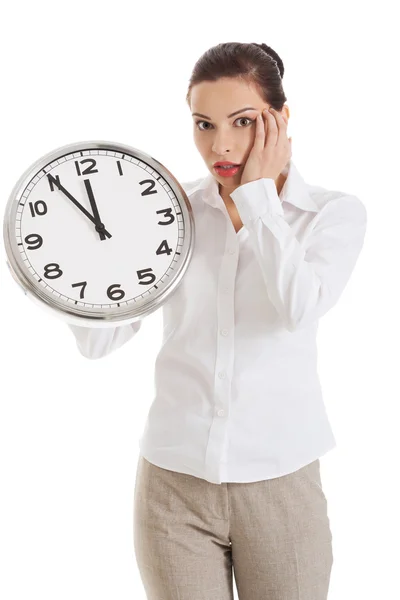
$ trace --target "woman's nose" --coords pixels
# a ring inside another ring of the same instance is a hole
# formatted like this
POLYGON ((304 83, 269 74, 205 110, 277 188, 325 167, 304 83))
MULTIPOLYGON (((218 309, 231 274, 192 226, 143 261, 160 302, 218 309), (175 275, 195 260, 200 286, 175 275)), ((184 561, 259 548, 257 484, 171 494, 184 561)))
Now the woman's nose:
POLYGON ((212 148, 212 151, 217 155, 223 155, 228 151, 231 149, 232 144, 230 139, 228 135, 224 134, 222 135, 217 135, 214 140, 212 148))

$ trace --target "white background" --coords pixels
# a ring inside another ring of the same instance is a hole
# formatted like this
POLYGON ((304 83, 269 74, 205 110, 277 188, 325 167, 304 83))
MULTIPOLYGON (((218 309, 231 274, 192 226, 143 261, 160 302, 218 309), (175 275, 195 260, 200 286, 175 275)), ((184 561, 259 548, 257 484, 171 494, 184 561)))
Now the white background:
MULTIPOLYGON (((354 274, 337 305, 321 319, 318 334, 320 379, 338 447, 320 460, 333 537, 334 560, 329 600, 400 598, 398 571, 400 522, 399 451, 399 225, 398 148, 399 132, 399 49, 395 15, 396 2, 382 1, 378 4, 350 1, 221 3, 133 2, 14 2, 1 9, 1 200, 4 211, 11 190, 23 171, 44 154, 65 144, 91 139, 123 142, 145 151, 164 164, 182 182, 209 174, 194 145, 192 121, 185 97, 193 64, 208 47, 227 41, 266 43, 276 50, 285 64, 284 87, 291 115, 288 132, 293 138, 293 160, 307 182, 358 195, 368 210, 368 228, 364 247, 354 274)), ((1 282, 0 528, 1 599, 146 599, 133 550, 133 498, 139 440, 153 396, 153 367, 162 337, 162 310, 146 318, 137 336, 119 350, 96 362, 81 357, 68 326, 31 303, 10 276, 2 247, 1 282)))

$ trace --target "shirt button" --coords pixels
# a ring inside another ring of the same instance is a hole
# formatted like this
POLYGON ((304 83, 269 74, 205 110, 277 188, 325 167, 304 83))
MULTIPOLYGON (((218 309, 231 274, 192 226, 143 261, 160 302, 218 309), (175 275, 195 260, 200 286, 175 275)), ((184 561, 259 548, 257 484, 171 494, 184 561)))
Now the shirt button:
POLYGON ((227 336, 229 332, 228 329, 222 329, 221 332, 222 335, 227 336))
POLYGON ((233 248, 229 248, 228 251, 229 254, 233 254, 235 253, 235 249, 233 248))
POLYGON ((220 371, 218 374, 219 378, 221 379, 225 377, 226 373, 225 371, 220 371))
POLYGON ((219 409, 217 412, 217 415, 221 417, 224 416, 225 412, 223 409, 219 409))
POLYGON ((224 293, 228 293, 229 292, 229 288, 228 287, 224 287, 222 288, 224 293))

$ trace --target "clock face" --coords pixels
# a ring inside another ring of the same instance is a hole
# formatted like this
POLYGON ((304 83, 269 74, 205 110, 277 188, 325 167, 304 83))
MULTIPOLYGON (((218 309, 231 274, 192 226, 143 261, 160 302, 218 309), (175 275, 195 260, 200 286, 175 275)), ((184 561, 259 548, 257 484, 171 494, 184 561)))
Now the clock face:
POLYGON ((15 218, 15 237, 21 259, 38 286, 69 306, 106 309, 119 307, 126 308, 147 301, 171 283, 182 253, 185 231, 181 205, 166 178, 152 166, 134 156, 110 149, 95 148, 80 150, 60 155, 38 171, 25 187, 18 203, 15 218))

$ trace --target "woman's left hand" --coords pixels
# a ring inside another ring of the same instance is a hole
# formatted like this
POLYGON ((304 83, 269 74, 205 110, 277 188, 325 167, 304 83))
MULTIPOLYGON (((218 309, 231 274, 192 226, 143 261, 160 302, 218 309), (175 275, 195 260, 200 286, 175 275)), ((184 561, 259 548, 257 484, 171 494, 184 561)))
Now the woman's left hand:
POLYGON ((272 113, 265 109, 262 114, 257 116, 256 121, 256 132, 253 146, 246 162, 242 175, 240 185, 262 178, 271 178, 275 181, 288 163, 292 155, 291 142, 292 138, 287 138, 287 124, 282 115, 274 109, 270 108, 272 113))

